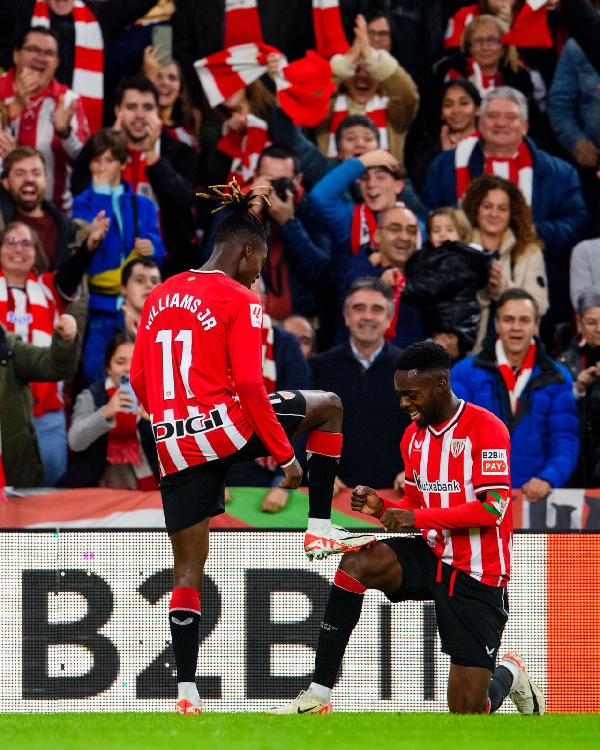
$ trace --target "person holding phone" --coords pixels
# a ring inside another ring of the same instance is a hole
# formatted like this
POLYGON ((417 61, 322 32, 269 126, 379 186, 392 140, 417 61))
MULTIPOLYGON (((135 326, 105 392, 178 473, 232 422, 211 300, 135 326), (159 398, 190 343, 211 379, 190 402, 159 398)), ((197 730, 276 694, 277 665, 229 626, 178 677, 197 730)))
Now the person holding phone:
POLYGON ((135 340, 135 335, 127 330, 114 336, 106 346, 105 358, 106 378, 97 381, 79 394, 76 401, 68 434, 68 441, 72 454, 67 472, 60 485, 69 487, 98 486, 119 489, 131 489, 150 490, 158 488, 158 461, 149 416, 139 404, 129 381, 129 375, 135 340))

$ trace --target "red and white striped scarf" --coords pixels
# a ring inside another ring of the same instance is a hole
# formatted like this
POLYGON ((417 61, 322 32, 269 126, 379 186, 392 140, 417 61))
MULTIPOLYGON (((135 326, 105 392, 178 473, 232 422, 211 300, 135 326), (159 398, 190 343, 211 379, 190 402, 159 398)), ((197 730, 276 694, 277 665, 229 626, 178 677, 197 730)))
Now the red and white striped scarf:
MULTIPOLYGON (((375 240, 374 235, 378 225, 378 220, 374 213, 365 203, 355 205, 353 211, 351 229, 351 249, 353 255, 357 254, 362 248, 368 246, 377 247, 378 243, 375 240)), ((417 234, 416 249, 418 250, 422 247, 423 237, 420 224, 419 223, 417 234)), ((395 207, 406 208, 406 204, 402 201, 396 200, 395 207)))
MULTIPOLYGON (((316 52, 329 60, 334 54, 344 54, 349 48, 342 26, 339 0, 312 0, 312 10, 316 52)), ((225 0, 225 48, 250 42, 263 43, 263 37, 257 5, 257 0, 225 0)))
MULTIPOLYGON (((31 272, 27 278, 24 292, 19 294, 17 290, 9 289, 3 273, 0 269, 0 321, 8 331, 19 335, 25 342, 45 348, 50 346, 55 323, 64 308, 54 286, 52 272, 37 277, 31 272)), ((49 411, 55 411, 62 408, 61 387, 56 383, 39 383, 33 382, 31 387, 34 404, 34 416, 39 417, 49 411)))
MULTIPOLYGON (((387 129, 387 113, 386 109, 389 101, 389 97, 376 94, 365 105, 365 115, 371 119, 377 126, 379 133, 379 148, 384 150, 389 151, 389 141, 387 129)), ((344 118, 348 116, 348 100, 346 94, 340 94, 336 97, 330 123, 330 134, 327 157, 334 158, 337 156, 337 148, 335 138, 335 133, 339 125, 344 118)))
MULTIPOLYGON (((501 71, 491 77, 484 74, 481 70, 480 66, 471 58, 467 58, 467 68, 466 77, 477 89, 482 96, 488 92, 502 85, 503 85, 503 76, 501 71)), ((464 77, 462 73, 454 69, 450 69, 446 77, 446 81, 464 77)))
POLYGON ((532 340, 523 362, 516 373, 510 364, 506 356, 500 337, 496 340, 495 348, 496 358, 499 371, 503 378, 508 390, 512 412, 515 413, 518 407, 518 401, 528 382, 535 363, 536 347, 535 341, 532 340))
POLYGON ((328 112, 329 100, 334 88, 331 78, 331 66, 325 59, 310 51, 302 58, 291 63, 275 48, 261 43, 246 43, 230 47, 195 62, 194 67, 210 106, 214 108, 227 98, 256 80, 267 72, 267 55, 272 54, 280 55, 279 66, 275 74, 275 83, 281 108, 296 125, 314 127, 325 118, 328 112))
MULTIPOLYGON (((107 454, 106 459, 109 464, 131 464, 140 490, 152 490, 158 488, 158 483, 144 454, 137 426, 139 416, 136 412, 120 412, 115 415, 115 426, 109 431, 108 436, 107 454)), ((107 377, 105 381, 105 388, 109 399, 113 396, 116 390, 111 378, 107 377)))
POLYGON ((256 175, 256 169, 259 157, 264 148, 271 143, 268 137, 268 127, 267 122, 249 113, 246 118, 246 129, 243 133, 227 129, 216 145, 219 150, 233 158, 229 174, 226 181, 228 184, 234 177, 240 186, 246 185, 252 181, 256 175))
MULTIPOLYGON (((146 159, 144 151, 128 148, 128 158, 127 163, 123 172, 123 177, 131 185, 134 192, 150 199, 154 204, 160 220, 160 205, 149 180, 146 174, 146 159)), ((161 142, 159 137, 156 143, 155 149, 159 157, 161 150, 161 142)))
MULTIPOLYGON (((48 182, 46 198, 56 204, 65 212, 71 208, 71 195, 69 187, 71 168, 70 164, 78 155, 90 135, 88 124, 82 104, 78 102, 75 113, 71 121, 72 133, 64 142, 54 134, 54 114, 60 97, 64 94, 64 103, 68 106, 73 100, 78 98, 75 92, 53 79, 46 89, 24 107, 16 118, 11 121, 11 126, 16 135, 17 145, 34 147, 42 153, 45 159, 48 182)), ((14 67, 0 78, 0 100, 9 105, 15 99, 14 84, 14 67)))
MULTIPOLYGON (((104 46, 101 28, 92 12, 82 0, 76 0, 72 12, 75 30, 75 51, 72 89, 81 96, 88 122, 92 133, 102 127, 104 80, 103 82, 104 60, 104 46)), ((31 26, 39 26, 50 27, 50 14, 46 0, 36 0, 31 22, 31 26)))
MULTIPOLYGON (((494 157, 485 157, 484 174, 494 174, 504 178, 518 185, 528 205, 531 207, 533 187, 533 170, 531 154, 527 145, 523 139, 515 156, 508 159, 501 159, 494 157)), ((455 150, 456 190, 457 200, 460 202, 472 178, 469 166, 469 161, 474 149, 480 141, 480 133, 476 132, 459 142, 455 150)))

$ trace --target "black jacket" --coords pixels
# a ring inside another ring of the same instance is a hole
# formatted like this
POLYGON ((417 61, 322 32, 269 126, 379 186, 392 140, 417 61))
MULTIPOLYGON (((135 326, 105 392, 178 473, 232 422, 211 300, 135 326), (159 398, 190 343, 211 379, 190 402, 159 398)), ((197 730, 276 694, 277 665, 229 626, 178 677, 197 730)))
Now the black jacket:
MULTIPOLYGON (((196 266, 200 259, 195 231, 195 224, 192 210, 195 199, 195 187, 198 176, 197 159, 196 153, 191 147, 173 138, 164 128, 160 138, 160 157, 155 164, 146 168, 146 174, 160 206, 161 234, 167 250, 167 259, 163 267, 163 278, 170 276, 196 266)), ((85 147, 75 163, 72 179, 72 189, 74 196, 80 193, 90 185, 89 152, 85 147)))
MULTIPOLYGON (((600 487, 600 380, 592 384, 583 397, 577 399, 580 428, 581 448, 576 477, 577 481, 576 486, 583 486, 587 488, 595 488, 600 487)), ((574 337, 565 351, 557 360, 571 372, 574 382, 583 369, 583 360, 582 355, 586 354, 585 348, 579 346, 578 337, 574 337)), ((594 354, 598 354, 597 350, 594 354)))
POLYGON ((394 386, 394 363, 401 350, 386 343, 371 366, 366 371, 353 355, 349 341, 309 360, 313 375, 314 388, 335 392, 341 399, 344 408, 343 429, 344 438, 338 474, 344 483, 351 487, 361 483, 376 489, 392 487, 395 477, 404 468, 399 446, 404 431, 410 422, 408 415, 400 409, 399 402, 394 386))
POLYGON ((447 241, 436 249, 428 240, 412 259, 412 273, 406 275, 406 285, 402 295, 403 301, 420 309, 425 335, 430 336, 436 333, 454 333, 458 336, 459 348, 462 354, 471 349, 476 339, 480 317, 480 306, 476 296, 477 291, 486 285, 489 277, 492 254, 459 242, 447 241))

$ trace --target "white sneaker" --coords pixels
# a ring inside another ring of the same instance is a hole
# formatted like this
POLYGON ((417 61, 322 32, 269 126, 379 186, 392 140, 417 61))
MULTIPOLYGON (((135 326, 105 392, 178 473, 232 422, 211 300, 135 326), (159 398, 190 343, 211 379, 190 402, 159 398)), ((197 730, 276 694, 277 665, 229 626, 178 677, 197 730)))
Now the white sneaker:
POLYGON ((290 702, 281 706, 272 708, 267 711, 267 714, 273 715, 288 714, 328 714, 333 712, 333 707, 331 702, 324 704, 310 689, 305 691, 301 691, 297 698, 290 702))
POLYGON ((347 530, 340 526, 332 524, 329 531, 325 534, 321 535, 316 535, 306 532, 304 544, 305 552, 307 556, 310 560, 317 559, 324 559, 332 554, 339 554, 373 546, 376 542, 376 537, 371 534, 358 534, 347 530))
POLYGON ((530 677, 520 656, 513 652, 506 653, 501 661, 501 666, 505 662, 509 662, 516 666, 518 670, 518 675, 514 680, 509 696, 517 708, 518 712, 522 714, 528 714, 541 715, 545 713, 546 709, 546 702, 545 697, 538 685, 530 677))

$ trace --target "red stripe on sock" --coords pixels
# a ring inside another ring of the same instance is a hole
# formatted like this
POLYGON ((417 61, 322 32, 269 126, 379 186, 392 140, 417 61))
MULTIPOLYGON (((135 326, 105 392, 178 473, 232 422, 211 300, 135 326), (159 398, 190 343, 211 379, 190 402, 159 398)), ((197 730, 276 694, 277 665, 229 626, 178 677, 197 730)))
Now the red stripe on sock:
POLYGON ((172 592, 169 608, 169 611, 180 609, 189 610, 200 614, 200 594, 198 590, 190 587, 175 587, 172 592))
POLYGON ((327 432, 319 430, 314 430, 309 433, 307 440, 307 452, 314 453, 337 458, 341 455, 342 441, 342 434, 338 433, 327 432))
POLYGON ((361 583, 338 568, 335 574, 333 583, 339 587, 348 591, 359 594, 363 594, 366 590, 366 587, 361 583))
POLYGON ((488 696, 486 707, 484 711, 484 714, 490 714, 491 710, 491 701, 489 697, 488 696))

